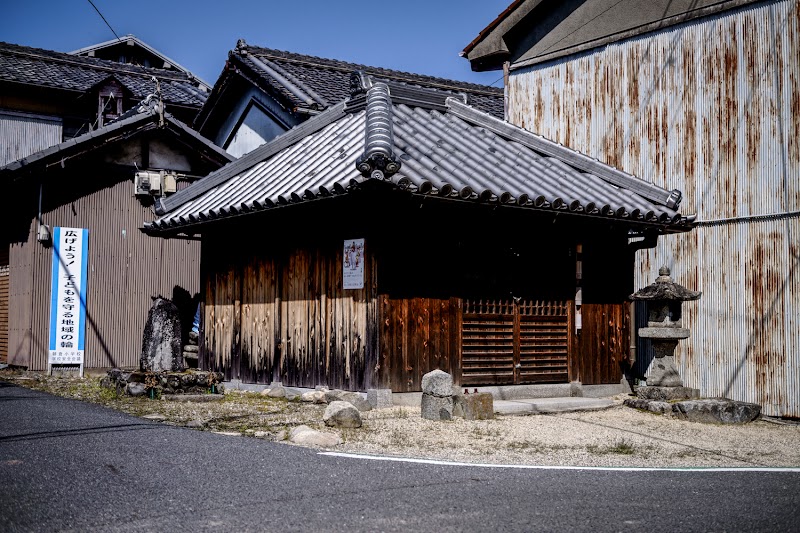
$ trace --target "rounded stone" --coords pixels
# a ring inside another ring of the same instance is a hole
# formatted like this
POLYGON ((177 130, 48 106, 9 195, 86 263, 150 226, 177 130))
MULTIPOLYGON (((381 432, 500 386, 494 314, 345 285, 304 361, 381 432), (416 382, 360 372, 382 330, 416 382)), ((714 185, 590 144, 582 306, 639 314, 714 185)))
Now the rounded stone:
POLYGON ((362 420, 358 409, 349 402, 341 401, 334 401, 327 406, 323 418, 324 423, 328 426, 334 427, 357 428, 362 427, 362 420))

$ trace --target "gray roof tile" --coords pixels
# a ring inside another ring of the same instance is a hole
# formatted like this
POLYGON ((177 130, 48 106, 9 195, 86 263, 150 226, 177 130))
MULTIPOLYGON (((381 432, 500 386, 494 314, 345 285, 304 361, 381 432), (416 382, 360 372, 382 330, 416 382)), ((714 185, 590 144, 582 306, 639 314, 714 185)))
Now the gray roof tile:
POLYGON ((170 198, 160 209, 170 211, 146 228, 151 231, 173 230, 215 219, 347 192, 367 180, 377 180, 417 195, 433 195, 456 200, 516 206, 533 210, 621 220, 634 226, 647 226, 664 231, 684 231, 692 228, 694 217, 681 215, 676 206, 681 194, 656 186, 479 111, 439 91, 420 89, 403 91, 402 97, 388 95, 391 88, 377 82, 365 98, 352 98, 343 108, 326 111, 170 198), (376 113, 375 127, 385 128, 387 115, 392 132, 391 157, 402 165, 393 175, 372 174, 375 166, 362 174, 356 165, 366 157, 365 146, 370 137, 369 113, 376 113))
POLYGON ((186 73, 143 67, 95 58, 78 56, 47 50, 0 42, 0 82, 6 81, 24 84, 73 90, 86 91, 112 75, 131 92, 134 98, 142 99, 155 91, 155 86, 151 78, 155 76, 160 82, 164 101, 168 104, 196 107, 202 106, 206 99, 206 94, 197 88, 199 83, 186 73))
POLYGON ((429 88, 434 88, 454 93, 465 93, 469 105, 500 118, 504 116, 504 91, 500 88, 381 68, 253 46, 247 45, 231 51, 230 58, 246 65, 260 76, 262 80, 294 106, 318 109, 324 109, 349 97, 348 79, 353 71, 360 70, 377 78, 429 88))
MULTIPOLYGON (((94 146, 93 141, 105 142, 120 132, 129 132, 143 125, 151 122, 156 123, 158 114, 156 103, 152 101, 144 101, 115 120, 99 128, 45 149, 0 167, 0 180, 10 175, 15 180, 20 171, 31 165, 49 161, 56 154, 70 153, 73 149, 82 145, 89 147, 94 146)), ((235 158, 181 122, 170 114, 165 112, 164 121, 167 126, 177 130, 179 134, 193 138, 196 142, 195 149, 200 149, 213 154, 222 161, 233 161, 235 158)))

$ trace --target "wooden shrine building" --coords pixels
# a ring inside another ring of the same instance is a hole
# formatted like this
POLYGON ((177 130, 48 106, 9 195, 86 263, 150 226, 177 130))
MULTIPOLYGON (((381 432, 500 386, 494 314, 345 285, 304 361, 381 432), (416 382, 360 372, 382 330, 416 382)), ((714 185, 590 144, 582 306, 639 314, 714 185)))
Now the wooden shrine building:
POLYGON ((354 390, 389 388, 396 392, 421 390, 421 376, 436 367, 451 373, 460 385, 582 382, 586 384, 619 383, 629 348, 629 303, 635 249, 654 245, 659 234, 690 231, 694 218, 678 212, 681 192, 662 189, 466 105, 461 95, 353 73, 350 97, 176 194, 156 201, 157 220, 145 225, 144 232, 163 237, 202 235, 201 278, 203 308, 200 363, 203 368, 224 371, 227 379, 308 387, 319 385, 354 390))

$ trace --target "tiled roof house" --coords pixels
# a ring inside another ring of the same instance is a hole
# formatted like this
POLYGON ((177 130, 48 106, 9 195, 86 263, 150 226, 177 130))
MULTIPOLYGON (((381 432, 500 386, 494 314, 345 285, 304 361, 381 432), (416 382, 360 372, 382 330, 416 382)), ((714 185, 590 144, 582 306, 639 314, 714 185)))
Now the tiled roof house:
POLYGON ((0 43, 0 139, 4 140, 0 155, 0 165, 10 162, 102 126, 133 107, 149 95, 159 93, 168 111, 182 122, 191 123, 207 96, 204 85, 187 72, 145 67, 97 58, 77 56, 70 54, 7 43, 0 43))
POLYGON ((195 129, 236 156, 246 153, 283 132, 345 99, 349 94, 349 78, 351 73, 358 70, 380 79, 448 92, 454 96, 464 95, 467 104, 499 118, 503 117, 503 89, 499 88, 351 63, 248 45, 241 39, 235 49, 231 50, 224 69, 194 123, 195 129))
POLYGON ((619 384, 628 345, 632 251, 666 233, 690 231, 695 218, 679 211, 681 192, 661 188, 515 126, 468 104, 470 96, 367 75, 361 72, 344 82, 349 96, 173 196, 156 201, 157 220, 145 225, 145 232, 164 237, 201 236, 203 320, 201 328, 200 367, 223 371, 228 379, 309 387, 320 385, 357 390, 388 387, 397 392, 419 391, 422 375, 436 367, 450 372, 461 385, 548 383, 619 384))

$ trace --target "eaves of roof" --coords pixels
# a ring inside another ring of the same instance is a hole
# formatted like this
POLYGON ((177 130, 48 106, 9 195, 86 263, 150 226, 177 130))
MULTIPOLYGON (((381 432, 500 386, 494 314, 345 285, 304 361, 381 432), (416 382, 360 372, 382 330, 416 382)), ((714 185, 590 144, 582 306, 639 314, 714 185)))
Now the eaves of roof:
POLYGON ((159 219, 144 226, 148 233, 197 232, 205 223, 348 193, 368 181, 377 181, 416 195, 439 197, 451 201, 471 202, 619 221, 628 226, 665 232, 686 231, 693 227, 694 217, 679 213, 680 191, 668 191, 477 110, 446 93, 404 86, 393 94, 390 85, 362 76, 365 94, 356 95, 237 160, 155 206, 159 219))
POLYGON ((685 0, 678 2, 671 0, 589 0, 582 2, 561 2, 554 0, 517 0, 496 19, 489 24, 460 54, 470 61, 472 69, 476 71, 499 70, 506 61, 512 70, 547 62, 652 32, 754 3, 761 0, 685 0))
MULTIPOLYGON (((31 168, 40 168, 53 162, 65 160, 111 142, 122 137, 126 137, 137 131, 158 126, 159 114, 156 105, 143 104, 107 125, 56 145, 47 148, 6 165, 0 168, 0 180, 8 180, 15 181, 21 178, 24 171, 31 168)), ((164 113, 163 118, 164 126, 172 129, 178 134, 192 138, 196 143, 221 161, 234 161, 234 157, 212 143, 168 113, 164 113)))
POLYGON ((493 20, 482 30, 479 33, 477 37, 466 46, 460 54, 462 56, 466 56, 470 52, 482 41, 508 18, 525 0, 514 0, 510 5, 493 20))

